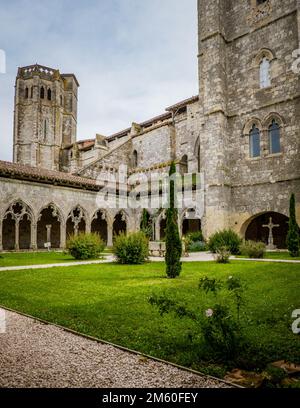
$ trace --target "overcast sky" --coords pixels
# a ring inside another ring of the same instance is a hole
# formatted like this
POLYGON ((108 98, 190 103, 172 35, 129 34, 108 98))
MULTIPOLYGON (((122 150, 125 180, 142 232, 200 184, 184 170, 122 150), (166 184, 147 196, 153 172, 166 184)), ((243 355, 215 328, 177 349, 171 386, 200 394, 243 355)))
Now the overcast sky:
POLYGON ((7 61, 7 74, 0 74, 0 129, 1 141, 0 160, 12 160, 14 82, 18 66, 24 66, 36 63, 59 69, 61 73, 74 73, 80 83, 78 111, 78 126, 77 139, 94 138, 96 133, 110 135, 131 125, 131 122, 140 122, 162 113, 166 107, 197 93, 197 19, 196 0, 9 0, 0 0, 0 49, 5 50, 7 61))

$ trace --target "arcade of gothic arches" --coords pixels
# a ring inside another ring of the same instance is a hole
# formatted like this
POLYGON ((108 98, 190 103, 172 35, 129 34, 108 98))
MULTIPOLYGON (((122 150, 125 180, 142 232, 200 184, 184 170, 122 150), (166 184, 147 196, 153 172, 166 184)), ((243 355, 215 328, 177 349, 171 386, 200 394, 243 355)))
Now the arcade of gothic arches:
MULTIPOLYGON (((8 206, 0 221, 2 225, 0 237, 0 249, 5 250, 11 250, 44 249, 46 243, 51 243, 51 248, 57 249, 65 247, 68 236, 82 232, 91 232, 99 234, 108 246, 112 246, 114 235, 128 232, 126 213, 122 210, 114 215, 108 214, 108 212, 100 209, 90 218, 84 209, 78 205, 71 210, 66 220, 57 206, 53 203, 41 209, 36 216, 31 208, 21 200, 16 200, 8 206)), ((274 212, 266 212, 250 218, 243 226, 241 234, 245 239, 264 242, 268 245, 272 244, 279 249, 286 249, 286 238, 288 230, 288 217, 282 214, 274 212)), ((153 239, 162 241, 165 237, 166 220, 164 210, 155 218, 148 212, 148 221, 153 231, 153 239)), ((201 231, 201 219, 192 219, 186 218, 184 212, 179 219, 179 225, 181 234, 185 235, 191 232, 201 231)))

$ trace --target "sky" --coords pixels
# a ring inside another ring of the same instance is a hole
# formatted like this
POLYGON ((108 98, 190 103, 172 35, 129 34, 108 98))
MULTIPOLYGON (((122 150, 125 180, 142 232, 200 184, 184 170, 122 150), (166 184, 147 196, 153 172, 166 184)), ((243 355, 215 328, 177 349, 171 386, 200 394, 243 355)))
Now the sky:
POLYGON ((74 73, 80 84, 79 92, 77 140, 94 138, 96 133, 107 136, 131 126, 131 122, 141 122, 164 112, 166 107, 197 94, 197 0, 9 0, 0 0, 0 50, 4 50, 6 57, 6 73, 0 73, 0 160, 12 160, 14 85, 18 67, 38 63, 52 68, 59 69, 61 73, 74 73))

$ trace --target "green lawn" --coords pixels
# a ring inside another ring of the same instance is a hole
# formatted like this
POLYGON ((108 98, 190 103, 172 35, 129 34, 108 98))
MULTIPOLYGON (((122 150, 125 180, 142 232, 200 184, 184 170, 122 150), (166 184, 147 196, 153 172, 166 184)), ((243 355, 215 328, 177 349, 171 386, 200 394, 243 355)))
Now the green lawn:
MULTIPOLYGON (((120 345, 204 371, 207 364, 199 359, 199 334, 194 323, 185 319, 176 319, 172 315, 160 316, 156 309, 148 304, 148 299, 151 294, 164 292, 185 302, 200 313, 207 308, 213 306, 214 299, 205 297, 198 289, 199 278, 204 275, 221 278, 227 278, 231 275, 241 277, 246 285, 246 303, 242 315, 243 326, 248 339, 260 350, 251 356, 254 366, 261 367, 268 362, 284 359, 300 363, 300 336, 294 335, 291 330, 291 314, 294 309, 300 309, 300 264, 278 264, 235 261, 227 265, 219 265, 211 262, 199 263, 184 263, 182 274, 179 279, 173 280, 165 279, 163 263, 150 263, 143 266, 122 266, 115 264, 108 264, 34 270, 0 272, 0 304, 120 345)), ((209 368, 208 372, 216 375, 215 369, 209 368)))
MULTIPOLYGON (((300 257, 291 257, 289 253, 287 252, 283 252, 277 251, 279 252, 266 252, 265 257, 265 259, 291 260, 300 260, 300 257)), ((241 255, 237 257, 240 258, 244 258, 247 256, 241 256, 241 255)))
POLYGON ((13 252, 11 253, 0 253, 0 267, 21 266, 34 265, 38 265, 56 263, 72 262, 72 261, 76 262, 76 260, 71 256, 62 252, 34 252, 30 253, 26 252, 22 253, 23 252, 17 253, 13 252))

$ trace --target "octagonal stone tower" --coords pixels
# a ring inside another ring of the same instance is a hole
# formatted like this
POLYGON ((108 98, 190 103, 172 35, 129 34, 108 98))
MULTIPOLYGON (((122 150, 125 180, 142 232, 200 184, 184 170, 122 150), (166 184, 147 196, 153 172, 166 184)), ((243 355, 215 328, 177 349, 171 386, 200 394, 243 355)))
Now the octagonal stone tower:
POLYGON ((14 132, 14 155, 13 160, 16 163, 53 170, 59 170, 59 164, 60 152, 63 147, 76 141, 77 117, 78 82, 74 74, 60 74, 59 70, 46 67, 37 64, 35 65, 19 68, 16 80, 15 91, 14 132))

